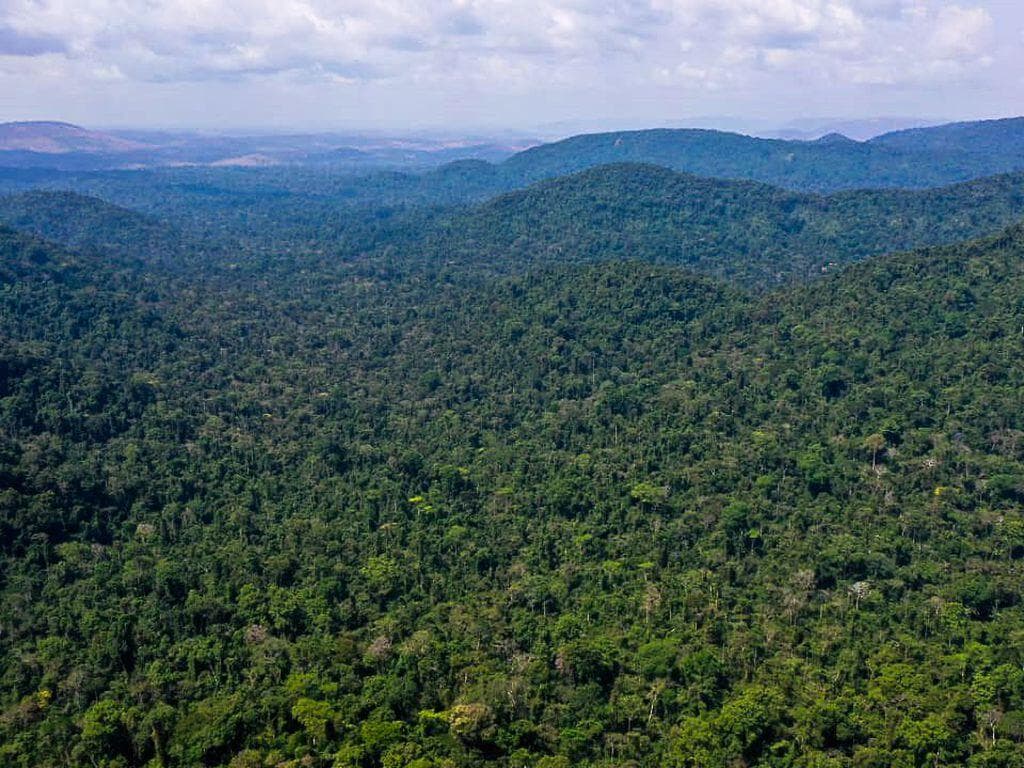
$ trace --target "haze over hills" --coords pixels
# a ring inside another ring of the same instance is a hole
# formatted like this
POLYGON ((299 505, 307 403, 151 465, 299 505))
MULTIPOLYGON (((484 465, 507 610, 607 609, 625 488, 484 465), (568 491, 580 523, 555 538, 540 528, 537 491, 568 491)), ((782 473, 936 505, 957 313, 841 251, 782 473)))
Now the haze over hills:
MULTIPOLYGON (((1024 120, 1011 119, 899 132, 863 144, 832 134, 811 142, 773 141, 711 131, 670 130, 582 136, 525 151, 497 164, 478 159, 459 160, 419 172, 374 163, 309 165, 261 164, 267 156, 237 156, 226 166, 196 166, 125 171, 74 171, 0 166, 0 192, 17 192, 40 188, 78 192, 169 221, 219 239, 216 231, 228 226, 235 236, 250 232, 265 243, 273 222, 280 246, 291 249, 293 237, 345 240, 347 248, 373 248, 374 237, 400 237, 417 242, 431 229, 432 209, 476 204, 546 179, 609 162, 652 164, 702 176, 752 180, 795 191, 824 193, 855 188, 939 187, 1024 166, 1024 120)), ((947 240, 945 235, 935 240, 911 239, 893 241, 905 246, 947 240)), ((965 227, 964 234, 987 232, 979 221, 977 228, 965 227)), ((941 227, 953 237, 955 219, 941 227)), ((209 157, 224 157, 223 147, 209 157)), ((80 152, 57 157, 83 157, 80 152)), ((990 210, 990 199, 981 208, 990 210)))
POLYGON ((1024 173, 1012 173, 925 190, 850 190, 824 195, 796 192, 761 183, 705 178, 646 164, 626 163, 599 166, 466 206, 464 198, 488 198, 501 183, 498 168, 476 160, 448 165, 428 175, 382 174, 305 188, 293 171, 285 187, 266 172, 226 178, 219 169, 208 171, 203 183, 191 176, 83 177, 81 188, 93 196, 41 190, 0 198, 0 221, 74 247, 136 248, 139 252, 176 250, 209 253, 211 248, 237 247, 239 238, 292 250, 296 243, 330 243, 342 258, 401 245, 406 264, 456 263, 513 272, 530 265, 629 258, 676 264, 725 277, 755 289, 812 277, 850 262, 888 251, 954 242, 990 233, 1024 218, 1024 173), (106 195, 147 216, 101 202, 95 195, 106 195), (405 203, 392 208, 374 208, 374 200, 405 203))
MULTIPOLYGON (((205 215, 194 212, 177 224, 209 232, 205 241, 192 235, 191 250, 205 253, 213 242, 271 229, 282 240, 332 243, 346 253, 370 252, 402 242, 406 263, 458 263, 514 272, 531 265, 634 259, 679 265, 728 278, 754 289, 810 278, 842 265, 888 251, 943 244, 985 235, 1024 219, 1024 173, 1007 174, 928 190, 855 190, 822 195, 794 192, 764 184, 698 177, 651 165, 624 163, 598 167, 531 186, 476 205, 426 213, 418 208, 371 216, 365 223, 366 208, 351 208, 345 197, 286 193, 221 193, 215 203, 206 195, 205 215), (219 222, 221 236, 211 239, 219 222)), ((75 193, 36 191, 0 198, 0 222, 76 247, 135 248, 139 253, 168 251, 163 239, 182 241, 183 234, 152 219, 75 193)), ((481 168, 471 164, 446 166, 449 186, 467 192, 481 168)), ((163 198, 165 214, 175 218, 175 210, 192 211, 192 191, 176 202, 163 198)))
POLYGON ((68 123, 39 121, 41 122, 18 122, 0 123, 0 152, 18 152, 37 153, 43 155, 54 155, 78 152, 87 153, 109 153, 132 152, 156 148, 141 142, 122 138, 114 135, 85 129, 68 123))
POLYGON ((120 130, 101 132, 59 122, 19 122, 0 124, 0 166, 85 171, 196 164, 244 167, 287 164, 369 167, 385 166, 423 168, 462 158, 500 160, 534 142, 523 137, 487 141, 474 138, 446 138, 423 136, 400 137, 369 134, 285 134, 233 135, 120 130))
MULTIPOLYGON (((488 195, 599 165, 620 162, 650 163, 699 175, 762 181, 793 189, 821 191, 861 187, 927 187, 1024 169, 1024 117, 910 129, 884 134, 865 142, 836 140, 835 133, 810 141, 764 139, 708 129, 662 129, 581 135, 516 152, 512 145, 325 135, 239 137, 128 133, 129 138, 87 132, 61 124, 7 124, 8 143, 0 143, 0 166, 78 171, 191 164, 254 167, 281 164, 331 167, 350 172, 387 168, 429 169, 455 159, 499 161, 492 170, 481 164, 475 167, 477 177, 466 189, 484 189, 488 195), (138 140, 157 141, 142 152, 138 140), (48 148, 43 152, 29 151, 32 146, 48 148), (25 134, 37 125, 38 135, 25 134)), ((404 183, 408 196, 441 196, 451 170, 440 168, 435 176, 429 171, 404 183)), ((352 183, 355 194, 373 195, 378 180, 371 177, 361 185, 352 183)), ((472 176, 473 166, 462 165, 459 173, 472 176)))
POLYGON ((838 133, 859 141, 866 141, 881 135, 911 128, 919 128, 945 124, 950 121, 907 117, 880 117, 859 119, 853 118, 803 118, 791 121, 779 128, 752 130, 750 134, 768 138, 808 140, 814 140, 830 133, 838 133))
MULTIPOLYGON (((809 141, 765 139, 707 129, 662 129, 581 135, 527 149, 494 166, 462 164, 460 168, 470 190, 506 191, 600 165, 626 162, 652 164, 701 176, 758 181, 795 190, 824 192, 863 187, 920 188, 945 185, 989 175, 1024 170, 1024 117, 916 129, 886 134, 862 143, 834 133, 809 141)), ((448 171, 444 167, 409 180, 407 186, 423 197, 435 186, 443 192, 448 171)), ((364 189, 372 196, 374 179, 367 179, 364 189)))

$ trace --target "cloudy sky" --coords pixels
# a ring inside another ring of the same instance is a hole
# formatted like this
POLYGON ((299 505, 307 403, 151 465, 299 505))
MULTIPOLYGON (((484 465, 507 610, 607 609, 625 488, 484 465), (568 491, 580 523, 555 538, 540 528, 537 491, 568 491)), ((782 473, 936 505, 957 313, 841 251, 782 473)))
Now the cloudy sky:
POLYGON ((0 0, 0 119, 62 119, 94 126, 305 129, 457 127, 530 129, 562 122, 657 124, 716 114, 779 122, 801 117, 901 115, 957 119, 1024 113, 1024 0, 466 0, 0 0))

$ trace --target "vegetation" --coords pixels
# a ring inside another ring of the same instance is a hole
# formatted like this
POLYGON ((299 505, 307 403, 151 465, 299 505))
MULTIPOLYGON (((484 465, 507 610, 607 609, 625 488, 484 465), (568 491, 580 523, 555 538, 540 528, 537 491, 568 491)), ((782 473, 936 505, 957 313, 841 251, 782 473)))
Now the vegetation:
POLYGON ((1015 172, 938 188, 814 192, 861 184, 921 186, 1016 168, 1018 120, 895 133, 874 141, 768 142, 712 132, 645 132, 583 137, 529 151, 497 166, 470 160, 423 175, 383 172, 358 177, 323 169, 189 169, 112 173, 0 170, 0 230, 0 766, 70 767, 593 768, 1024 768, 1024 243, 1022 175, 1015 172), (691 176, 672 167, 756 179, 811 191, 691 176), (495 197, 539 178, 586 169, 495 197))
POLYGON ((632 162, 650 163, 699 175, 759 181, 792 189, 822 192, 863 187, 922 187, 937 186, 1021 169, 1021 159, 1024 148, 1024 117, 1011 119, 963 123, 891 133, 862 143, 831 135, 812 142, 762 139, 710 130, 666 129, 583 135, 533 148, 508 159, 501 167, 530 180, 548 178, 607 163, 632 162))
POLYGON ((630 167, 597 170, 439 221, 431 210, 367 213, 343 229, 272 230, 273 217, 217 233, 217 220, 242 221, 245 205, 205 210, 188 189, 165 204, 180 207, 179 229, 69 196, 64 217, 46 213, 53 197, 6 200, 5 218, 74 248, 0 228, 0 764, 15 766, 543 766, 957 766, 1019 768, 1024 764, 1024 515, 1024 230, 1016 226, 986 240, 873 259, 767 295, 668 265, 609 256, 681 261, 764 288, 763 276, 785 269, 805 276, 816 248, 842 261, 904 244, 982 231, 1015 215, 1014 177, 934 193, 860 193, 817 198, 630 167), (681 260, 659 251, 714 235, 722 244, 681 260), (647 217, 654 234, 603 242, 647 217), (783 245, 742 266, 778 237, 783 245), (792 252, 794 267, 768 263, 792 252))
POLYGON ((72 153, 48 156, 32 153, 0 152, 0 191, 14 192, 43 187, 87 194, 146 213, 191 220, 204 214, 248 211, 254 214, 253 226, 272 216, 279 225, 295 216, 310 221, 310 205, 320 220, 342 205, 355 210, 470 204, 553 178, 609 164, 649 164, 700 176, 755 181, 791 190, 822 193, 861 188, 924 188, 944 186, 987 176, 1024 171, 1024 118, 954 124, 892 133, 861 143, 833 135, 814 141, 771 140, 712 130, 669 129, 582 135, 528 149, 498 163, 466 158, 420 173, 401 163, 389 170, 307 157, 307 163, 264 168, 170 167, 147 170, 99 171, 110 159, 72 153))
POLYGON ((143 183, 128 202, 142 208, 144 215, 75 193, 35 191, 0 198, 0 221, 70 246, 106 249, 150 259, 157 253, 170 265, 192 260, 208 265, 222 263, 226 253, 256 253, 266 260, 285 254, 324 254, 348 262, 394 254, 398 269, 431 269, 439 263, 458 264, 459 268, 513 273, 529 266, 629 259, 682 265, 757 289, 812 278, 846 263, 893 250, 954 242, 995 232, 1024 217, 1024 174, 1009 174, 928 190, 860 190, 821 195, 793 192, 757 183, 700 178, 649 165, 624 164, 604 166, 539 184, 472 206, 411 206, 377 207, 344 201, 331 192, 274 191, 260 187, 245 191, 147 190, 143 183), (173 227, 155 216, 169 217, 173 227))
POLYGON ((761 184, 694 177, 654 166, 624 164, 600 167, 513 192, 463 212, 445 216, 425 234, 416 252, 428 260, 444 259, 517 269, 528 263, 559 263, 629 258, 677 264, 737 281, 754 288, 809 278, 848 262, 889 251, 958 241, 998 231, 1024 217, 1024 174, 1009 174, 931 190, 858 190, 823 196, 790 192, 761 184))
POLYGON ((163 221, 111 204, 99 199, 68 192, 35 191, 0 197, 0 222, 17 231, 34 234, 74 249, 104 253, 108 257, 112 256, 154 260, 164 267, 175 267, 210 249, 211 240, 189 239, 178 229, 163 221))

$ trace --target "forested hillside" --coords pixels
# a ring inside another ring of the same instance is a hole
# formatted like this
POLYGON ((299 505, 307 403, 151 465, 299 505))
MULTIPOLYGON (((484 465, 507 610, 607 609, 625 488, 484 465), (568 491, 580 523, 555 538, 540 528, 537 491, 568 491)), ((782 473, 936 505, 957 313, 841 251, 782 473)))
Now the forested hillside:
POLYGON ((825 193, 858 188, 924 188, 944 186, 988 176, 1024 171, 1024 118, 954 124, 896 132, 863 143, 832 136, 813 141, 766 139, 713 130, 667 129, 579 135, 527 149, 495 164, 478 158, 469 147, 464 158, 418 173, 405 164, 358 167, 317 162, 265 167, 171 167, 142 170, 100 171, 86 161, 82 167, 74 155, 63 156, 64 170, 33 166, 31 159, 16 162, 0 157, 0 190, 8 193, 40 188, 76 191, 149 214, 190 219, 215 211, 238 218, 242 211, 255 212, 255 220, 274 218, 277 224, 294 216, 308 220, 310 206, 321 219, 340 206, 365 208, 460 205, 479 202, 538 182, 608 164, 633 163, 654 165, 699 176, 762 182, 794 191, 825 193))
MULTIPOLYGON (((99 199, 68 192, 32 191, 14 195, 0 196, 0 223, 18 231, 34 234, 77 250, 157 262, 168 267, 179 266, 218 245, 217 241, 189 238, 166 222, 111 204, 99 199)), ((204 257, 204 263, 209 267, 210 261, 204 257)))
POLYGON ((321 253, 346 262, 397 254, 398 269, 432 269, 439 263, 509 273, 532 266, 629 259, 680 265, 758 289, 810 278, 849 262, 890 251, 959 241, 995 232, 1024 218, 1024 174, 1008 174, 927 190, 859 190, 823 195, 792 192, 763 184, 696 177, 651 165, 621 164, 601 167, 538 184, 474 206, 425 207, 421 206, 376 207, 348 203, 330 194, 227 193, 207 205, 190 190, 163 197, 158 209, 176 225, 75 193, 35 191, 0 198, 0 222, 76 247, 104 248, 174 264, 191 259, 212 266, 225 263, 226 253, 237 254, 240 239, 248 245, 247 253, 275 259, 282 254, 321 253))
POLYGON ((1019 156, 1024 150, 1024 117, 968 122, 959 122, 922 128, 914 128, 891 132, 871 139, 870 143, 896 149, 917 151, 944 152, 949 150, 979 157, 986 155, 1006 157, 1019 156))
MULTIPOLYGON (((582 224, 567 259, 529 259, 500 276, 408 251, 405 239, 383 248, 277 247, 172 262, 119 247, 119 229, 48 219, 24 205, 23 224, 67 240, 74 252, 4 229, 0 241, 0 764, 15 766, 541 766, 857 766, 1024 766, 1024 516, 1024 232, 1017 226, 986 240, 874 259, 762 297, 674 265, 646 263, 683 221, 728 234, 731 248, 842 221, 857 222, 857 239, 885 250, 879 200, 893 238, 945 237, 1005 220, 1018 203, 1012 176, 967 188, 974 206, 944 208, 951 192, 815 198, 634 168, 615 168, 529 190, 546 209, 529 219, 514 196, 478 210, 480 233, 541 241, 577 219, 609 236, 654 210, 650 251, 623 240, 622 259, 581 264, 582 224), (644 198, 651 178, 668 185, 644 198), (703 205, 720 208, 716 230, 703 205)), ((817 236, 842 253, 843 233, 817 236)))
POLYGON ((753 182, 736 182, 690 176, 651 165, 624 164, 600 167, 539 184, 441 219, 440 225, 429 231, 417 252, 429 260, 440 258, 518 268, 531 263, 557 263, 630 258, 683 265, 757 287, 809 278, 842 264, 889 251, 954 242, 994 232, 1024 218, 1024 174, 1009 174, 931 190, 859 190, 824 196, 796 193, 753 182))
POLYGON ((864 143, 833 136, 814 141, 763 139, 713 130, 665 129, 581 135, 529 149, 506 160, 501 167, 504 172, 532 181, 561 175, 608 163, 637 162, 654 164, 699 175, 754 180, 798 190, 825 191, 863 187, 918 187, 939 186, 978 177, 1024 169, 1024 117, 1002 120, 952 124, 886 134, 864 143))

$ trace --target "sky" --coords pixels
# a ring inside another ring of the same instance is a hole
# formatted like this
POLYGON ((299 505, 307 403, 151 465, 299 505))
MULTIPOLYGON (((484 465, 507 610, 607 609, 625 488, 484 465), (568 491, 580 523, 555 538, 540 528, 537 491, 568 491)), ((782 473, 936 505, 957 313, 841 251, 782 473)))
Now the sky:
POLYGON ((1024 114, 1024 0, 513 0, 0 0, 0 120, 58 119, 95 127, 299 130, 403 129, 528 130, 561 125, 664 125, 717 116, 781 124, 797 118, 900 115, 959 120, 1024 114))

